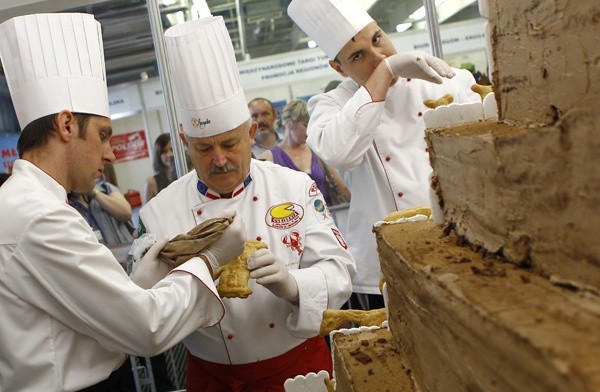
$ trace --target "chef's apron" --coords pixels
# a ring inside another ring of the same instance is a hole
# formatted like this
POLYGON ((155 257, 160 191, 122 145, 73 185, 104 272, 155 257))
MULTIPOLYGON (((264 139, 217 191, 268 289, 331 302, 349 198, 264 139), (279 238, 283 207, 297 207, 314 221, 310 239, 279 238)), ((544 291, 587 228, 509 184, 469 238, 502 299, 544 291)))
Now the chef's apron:
POLYGON ((203 360, 188 353, 187 360, 187 392, 284 392, 284 383, 286 379, 312 372, 316 373, 321 370, 325 370, 332 374, 331 354, 323 336, 319 336, 309 339, 282 355, 265 360, 246 364, 234 365, 219 364, 203 360))

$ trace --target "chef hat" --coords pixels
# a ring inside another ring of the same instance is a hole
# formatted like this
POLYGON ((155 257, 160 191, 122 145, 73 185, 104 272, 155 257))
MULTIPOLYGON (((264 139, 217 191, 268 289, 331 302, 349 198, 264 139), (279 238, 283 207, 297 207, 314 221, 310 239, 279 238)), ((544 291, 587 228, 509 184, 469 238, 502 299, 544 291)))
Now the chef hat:
POLYGON ((100 24, 94 19, 93 15, 72 13, 57 13, 53 14, 38 14, 15 17, 0 25, 0 55, 18 120, 22 130, 34 120, 66 109, 78 113, 92 114, 109 117, 109 110, 103 48, 100 24))
POLYGON ((222 16, 210 16, 175 26, 165 31, 165 41, 172 79, 174 83, 174 94, 182 129, 185 134, 192 137, 205 137, 212 136, 232 130, 244 123, 250 117, 235 58, 233 46, 222 16))
POLYGON ((334 59, 345 45, 359 32, 366 26, 373 21, 372 17, 355 3, 355 0, 293 0, 288 8, 288 14, 291 18, 325 53, 329 58, 334 59))

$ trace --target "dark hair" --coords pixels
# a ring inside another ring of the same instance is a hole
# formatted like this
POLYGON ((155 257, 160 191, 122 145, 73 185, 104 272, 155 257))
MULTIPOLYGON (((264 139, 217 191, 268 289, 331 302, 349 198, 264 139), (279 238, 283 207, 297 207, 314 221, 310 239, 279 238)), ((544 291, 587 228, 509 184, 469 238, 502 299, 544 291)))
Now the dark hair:
POLYGON ((0 187, 10 176, 10 174, 8 173, 0 173, 0 187))
POLYGON ((271 101, 265 98, 259 97, 253 99, 248 103, 248 107, 253 103, 259 101, 263 101, 269 104, 271 108, 272 112, 272 113, 275 117, 277 115, 273 104, 271 101))
MULTIPOLYGON (((27 151, 42 147, 48 143, 50 134, 55 131, 55 119, 58 114, 50 114, 32 121, 25 127, 21 133, 17 143, 17 150, 20 157, 27 151)), ((88 121, 92 115, 80 113, 73 113, 77 121, 79 132, 78 137, 85 141, 88 121)))
POLYGON ((162 161, 161 156, 164 152, 167 145, 171 140, 171 137, 169 133, 161 133, 156 139, 154 145, 154 157, 153 168, 155 173, 159 173, 164 175, 168 178, 169 167, 165 165, 162 161))

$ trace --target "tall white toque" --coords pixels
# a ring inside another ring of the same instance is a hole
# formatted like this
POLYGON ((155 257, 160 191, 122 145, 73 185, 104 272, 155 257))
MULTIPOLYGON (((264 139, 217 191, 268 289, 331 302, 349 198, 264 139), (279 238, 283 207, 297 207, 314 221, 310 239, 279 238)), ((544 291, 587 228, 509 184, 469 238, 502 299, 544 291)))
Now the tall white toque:
POLYGON ((330 59, 334 59, 345 45, 359 32, 370 23, 374 21, 367 12, 356 4, 354 0, 293 0, 288 7, 288 14, 291 18, 325 53, 330 59))
POLYGON ((171 27, 165 33, 165 40, 167 55, 173 83, 175 100, 182 129, 187 136, 196 137, 209 137, 235 129, 250 118, 249 112, 242 86, 232 43, 222 16, 210 16, 171 27))
POLYGON ((98 115, 110 117, 101 29, 100 25, 91 14, 65 13, 53 14, 36 14, 16 17, 0 24, 0 56, 19 123, 22 130, 32 121, 50 114, 54 114, 66 109, 72 112, 98 115))

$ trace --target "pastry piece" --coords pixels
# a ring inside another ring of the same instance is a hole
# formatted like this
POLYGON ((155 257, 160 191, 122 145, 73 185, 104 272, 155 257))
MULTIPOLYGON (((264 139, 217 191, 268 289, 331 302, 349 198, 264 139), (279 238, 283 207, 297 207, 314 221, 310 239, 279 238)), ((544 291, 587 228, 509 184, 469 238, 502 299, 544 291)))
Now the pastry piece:
POLYGON ((362 310, 342 310, 328 309, 323 312, 323 318, 320 329, 320 335, 325 336, 329 334, 332 331, 339 328, 343 324, 351 322, 359 325, 360 326, 380 326, 387 318, 385 308, 366 311, 362 310))
POLYGON ((335 379, 324 379, 323 381, 327 389, 327 392, 334 392, 336 391, 335 387, 336 381, 335 383, 335 379))
POLYGON ((256 250, 267 248, 266 244, 260 241, 254 240, 248 240, 242 254, 232 261, 218 268, 215 273, 215 279, 219 277, 219 282, 217 286, 217 291, 222 298, 246 298, 253 292, 248 285, 250 274, 247 264, 248 259, 256 250))
POLYGON ((440 106, 444 106, 448 105, 453 102, 454 98, 452 94, 446 94, 436 100, 432 99, 427 99, 423 101, 423 104, 428 107, 432 109, 434 109, 440 106))
POLYGON ((480 95, 482 100, 482 102, 485 97, 485 96, 493 92, 493 87, 490 85, 486 85, 474 84, 471 86, 471 90, 476 93, 480 95))
POLYGON ((412 217, 416 215, 425 215, 430 218, 431 212, 431 207, 415 207, 417 208, 403 209, 405 210, 396 211, 387 216, 384 220, 386 222, 393 222, 400 219, 404 218, 408 218, 412 217))

